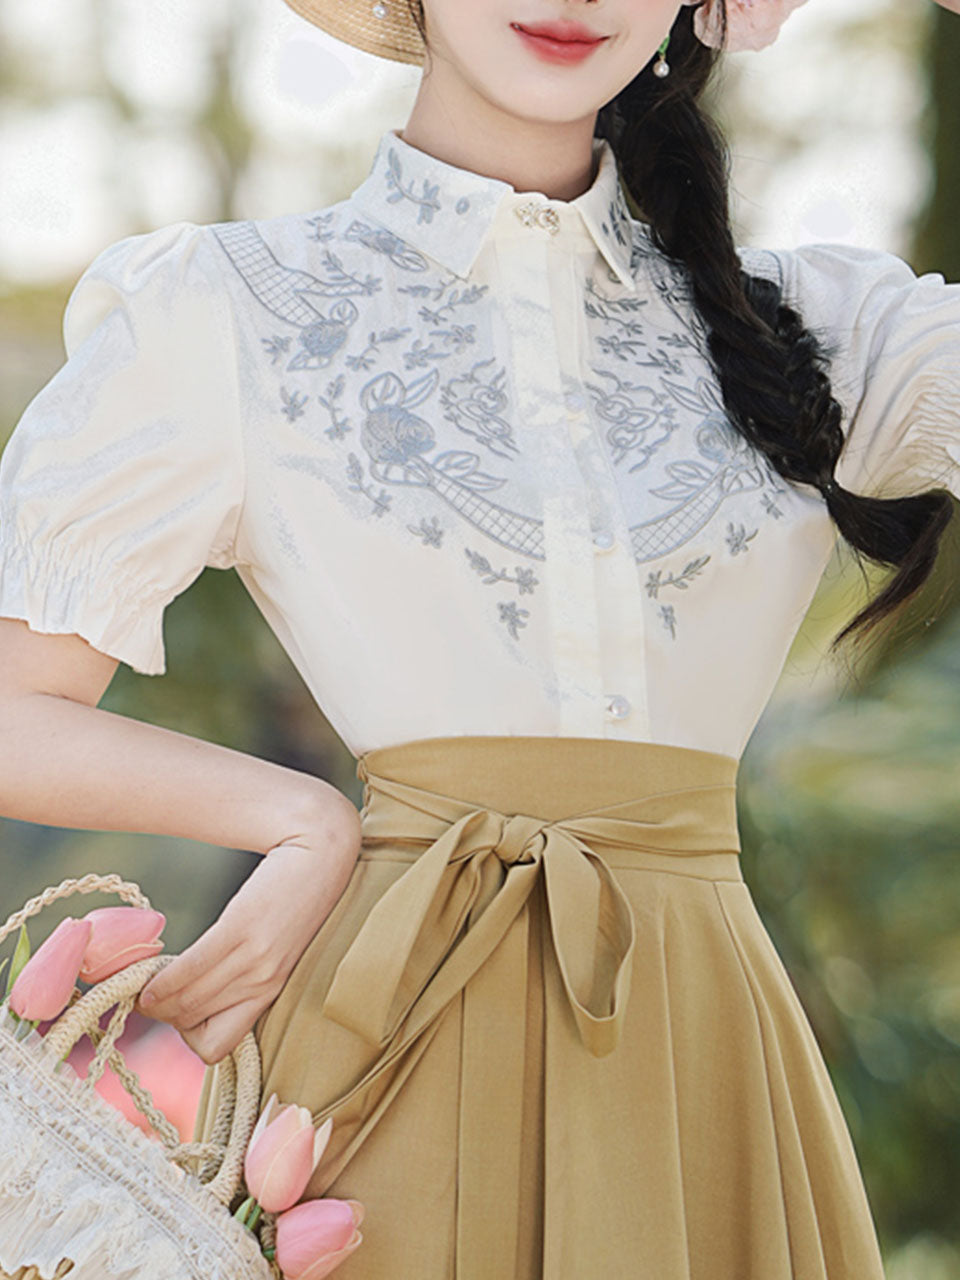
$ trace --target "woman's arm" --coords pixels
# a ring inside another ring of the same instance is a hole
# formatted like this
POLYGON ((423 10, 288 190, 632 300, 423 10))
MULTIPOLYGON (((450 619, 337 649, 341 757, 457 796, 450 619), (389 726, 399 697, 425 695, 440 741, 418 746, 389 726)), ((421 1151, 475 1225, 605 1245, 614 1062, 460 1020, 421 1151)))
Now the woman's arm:
POLYGON ((214 1062, 231 1050, 279 992, 293 966, 339 898, 349 878, 360 847, 360 816, 350 800, 324 780, 229 749, 97 708, 118 664, 76 636, 33 633, 24 622, 0 618, 0 813, 11 818, 60 826, 173 835, 271 855, 256 867, 213 926, 146 986, 160 998, 145 1014, 172 1022, 204 1061, 214 1062))

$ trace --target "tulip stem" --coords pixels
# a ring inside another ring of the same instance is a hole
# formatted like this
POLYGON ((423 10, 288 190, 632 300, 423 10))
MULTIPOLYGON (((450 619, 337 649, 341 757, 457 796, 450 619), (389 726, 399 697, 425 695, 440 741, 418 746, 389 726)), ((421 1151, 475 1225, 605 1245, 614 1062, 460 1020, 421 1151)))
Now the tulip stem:
POLYGON ((246 1224, 252 1231, 257 1223, 262 1212, 262 1206, 258 1203, 256 1203, 252 1214, 246 1224))
POLYGON ((267 1260, 274 1261, 276 1250, 274 1246, 268 1248, 264 1248, 262 1251, 267 1260))

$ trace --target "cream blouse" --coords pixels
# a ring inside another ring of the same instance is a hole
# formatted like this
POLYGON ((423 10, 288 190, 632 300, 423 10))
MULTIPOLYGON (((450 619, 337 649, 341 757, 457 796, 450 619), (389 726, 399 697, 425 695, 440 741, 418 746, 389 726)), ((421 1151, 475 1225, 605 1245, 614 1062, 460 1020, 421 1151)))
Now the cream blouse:
MULTIPOLYGON (((367 177, 349 198, 319 211, 208 225, 181 222, 112 243, 81 274, 63 316, 67 361, 26 407, 0 463, 0 612, 43 632, 75 633, 144 674, 163 672, 162 611, 208 565, 235 569, 346 746, 355 754, 413 738, 460 734, 565 735, 645 740, 740 755, 770 695, 838 536, 818 490, 788 483, 728 424, 684 275, 654 249, 645 225, 626 210, 610 145, 595 141, 596 176, 590 189, 567 203, 438 161, 386 130, 367 177)), ((960 497, 960 289, 885 252, 812 244, 792 251, 740 250, 747 270, 773 278, 835 350, 833 386, 847 413, 838 481, 854 491, 892 497, 943 485, 960 497)))

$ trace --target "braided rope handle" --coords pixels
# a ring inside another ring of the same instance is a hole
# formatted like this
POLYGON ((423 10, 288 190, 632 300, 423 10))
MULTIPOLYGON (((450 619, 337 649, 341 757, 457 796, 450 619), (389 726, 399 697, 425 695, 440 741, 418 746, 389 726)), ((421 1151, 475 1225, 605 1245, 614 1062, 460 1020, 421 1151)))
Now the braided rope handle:
MULTIPOLYGON (((154 975, 177 957, 173 955, 155 955, 130 964, 92 987, 83 995, 75 988, 68 1004, 43 1037, 47 1048, 64 1060, 81 1037, 87 1034, 96 1049, 83 1082, 91 1094, 109 1062, 143 1114, 157 1130, 171 1160, 177 1163, 205 1160, 196 1177, 225 1205, 229 1205, 241 1185, 244 1156, 260 1110, 261 1068, 259 1049, 252 1031, 248 1031, 236 1047, 218 1063, 221 1079, 212 1137, 205 1143, 181 1142, 179 1133, 153 1102, 152 1097, 125 1062, 116 1044, 141 990, 154 975), (117 1005, 106 1029, 99 1026, 101 1014, 117 1005)), ((32 898, 0 927, 0 942, 49 903, 73 893, 114 892, 135 906, 150 908, 149 900, 134 882, 124 881, 118 874, 90 874, 78 879, 67 879, 32 898)))
POLYGON ((115 892, 132 905, 149 909, 150 901, 135 882, 125 881, 115 873, 104 875, 90 873, 80 878, 67 878, 58 885, 49 887, 39 895, 28 900, 21 909, 10 916, 0 928, 0 945, 11 932, 31 917, 39 913, 45 905, 76 892, 84 894, 96 891, 115 892))

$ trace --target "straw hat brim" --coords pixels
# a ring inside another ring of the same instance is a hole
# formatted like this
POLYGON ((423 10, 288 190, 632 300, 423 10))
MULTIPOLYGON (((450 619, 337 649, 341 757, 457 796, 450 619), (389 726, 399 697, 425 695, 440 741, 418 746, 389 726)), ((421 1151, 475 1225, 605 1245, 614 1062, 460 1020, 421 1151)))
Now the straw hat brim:
POLYGON ((381 0, 379 7, 386 11, 382 18, 374 14, 375 0, 286 0, 287 4, 301 16, 334 37, 366 52, 401 62, 423 65, 425 53, 424 44, 405 0, 381 0))

